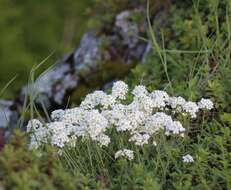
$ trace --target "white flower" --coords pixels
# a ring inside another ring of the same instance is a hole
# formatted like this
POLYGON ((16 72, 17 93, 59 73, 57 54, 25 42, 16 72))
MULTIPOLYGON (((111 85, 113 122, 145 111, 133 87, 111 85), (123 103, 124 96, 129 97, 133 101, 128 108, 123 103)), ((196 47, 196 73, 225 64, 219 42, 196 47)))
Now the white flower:
POLYGON ((163 128, 165 127, 167 123, 172 122, 172 118, 164 113, 162 112, 158 112, 153 115, 147 118, 146 122, 145 123, 144 127, 141 127, 141 131, 144 132, 145 132, 151 135, 155 133, 161 129, 165 129, 163 128))
POLYGON ((51 113, 51 119, 54 121, 61 121, 62 120, 65 113, 65 111, 61 109, 57 110, 56 110, 51 113))
POLYGON ((31 136, 29 147, 29 149, 36 149, 44 143, 47 143, 48 138, 50 134, 49 130, 44 126, 43 125, 39 120, 35 119, 28 121, 27 130, 27 132, 32 132, 30 138, 31 136))
POLYGON ((86 137, 87 135, 87 131, 85 127, 85 126, 72 125, 71 127, 70 125, 71 129, 71 133, 77 137, 86 137))
POLYGON ((152 103, 154 108, 161 108, 165 107, 165 103, 164 99, 163 99, 159 97, 154 97, 156 98, 152 98, 152 103))
POLYGON ((115 103, 115 99, 110 95, 108 95, 102 91, 98 90, 90 94, 88 94, 82 102, 80 106, 82 108, 87 110, 92 109, 93 109, 97 106, 104 106, 102 107, 107 109, 110 105, 111 106, 115 103))
POLYGON ((169 97, 169 95, 164 91, 160 90, 157 90, 153 91, 150 95, 151 97, 155 98, 159 97, 158 98, 164 99, 164 101, 168 101, 169 97))
POLYGON ((165 103, 168 101, 169 97, 169 95, 164 91, 158 90, 153 91, 150 95, 151 99, 152 97, 153 103, 155 108, 160 108, 165 107, 165 103))
POLYGON ((136 85, 132 92, 132 94, 136 97, 140 97, 148 94, 148 91, 147 91, 145 86, 141 85, 138 85, 137 87, 136 85))
POLYGON ((129 160, 133 160, 134 158, 134 152, 131 150, 127 149, 123 149, 118 151, 115 153, 115 159, 117 159, 121 157, 124 157, 128 159, 129 160))
POLYGON ((55 122, 47 124, 47 127, 50 131, 52 135, 51 136, 51 144, 60 148, 62 148, 66 145, 65 144, 69 142, 70 140, 69 136, 71 132, 71 128, 70 125, 63 122, 55 122))
POLYGON ((96 91, 92 93, 87 95, 83 101, 81 102, 80 107, 83 109, 93 109, 98 105, 99 105, 101 97, 103 97, 105 95, 103 91, 96 91))
POLYGON ((97 141, 101 147, 104 146, 108 146, 111 141, 110 137, 102 133, 103 134, 101 134, 98 136, 96 138, 97 141))
POLYGON ((173 134, 180 134, 186 131, 185 130, 185 129, 179 121, 171 121, 167 123, 166 123, 165 127, 166 131, 165 134, 168 135, 172 133, 173 134))
POLYGON ((153 101, 150 97, 146 95, 141 95, 143 96, 135 97, 133 103, 134 104, 136 105, 136 109, 138 109, 140 111, 145 112, 143 113, 149 115, 152 114, 153 109, 155 105, 154 105, 153 101))
POLYGON ((157 143, 154 139, 153 144, 155 146, 157 146, 157 143))
POLYGON ((121 131, 127 131, 132 130, 133 127, 132 127, 131 123, 128 119, 124 118, 125 119, 120 119, 117 125, 117 128, 116 128, 118 132, 121 131))
POLYGON ((129 142, 135 142, 135 145, 142 146, 145 144, 148 144, 148 140, 150 139, 150 135, 146 134, 135 133, 129 140, 129 142))
POLYGON ((98 136, 105 131, 108 126, 108 122, 106 118, 101 115, 98 111, 99 110, 92 110, 90 111, 85 113, 84 118, 84 119, 81 123, 81 125, 86 127, 86 130, 87 132, 93 140, 95 140, 97 136, 98 136))
POLYGON ((114 97, 110 95, 107 95, 101 99, 100 103, 103 107, 103 109, 106 109, 113 106, 115 103, 116 102, 114 97))
POLYGON ((117 124, 121 121, 120 120, 124 119, 126 115, 125 116, 126 112, 126 106, 121 104, 115 104, 112 108, 112 110, 104 110, 100 113, 108 120, 109 124, 109 125, 113 125, 117 126, 120 124, 117 124))
POLYGON ((133 111, 130 113, 126 115, 127 120, 129 120, 131 125, 132 125, 132 129, 133 131, 137 129, 139 126, 143 126, 145 121, 146 117, 144 113, 144 112, 133 110, 135 111, 133 111))
POLYGON ((187 101, 189 102, 187 102, 182 106, 183 110, 184 111, 190 115, 192 119, 193 118, 196 118, 196 114, 199 110, 199 108, 195 102, 187 101))
POLYGON ((40 121, 36 119, 33 119, 29 121, 26 128, 27 130, 27 132, 32 132, 43 126, 43 125, 40 121))
POLYGON ((182 156, 182 158, 183 162, 188 163, 194 162, 194 160, 192 156, 188 154, 184 156, 182 156))
POLYGON ((126 99, 126 95, 128 91, 128 86, 125 82, 121 81, 118 81, 114 83, 112 89, 112 96, 115 98, 123 100, 126 99))
POLYGON ((68 123, 70 123, 74 125, 79 125, 82 120, 84 119, 84 115, 86 111, 87 110, 85 110, 81 108, 77 107, 78 108, 67 109, 65 112, 61 121, 68 123))
POLYGON ((73 135, 69 137, 70 139, 68 143, 69 146, 72 147, 76 147, 77 140, 77 136, 73 135))
POLYGON ((210 99, 206 99, 202 98, 198 103, 198 107, 201 109, 205 109, 209 110, 213 109, 214 105, 212 101, 210 99))
POLYGON ((168 106, 169 104, 172 109, 177 109, 177 111, 181 111, 182 110, 182 106, 186 103, 185 99, 181 97, 170 97, 168 100, 168 106))

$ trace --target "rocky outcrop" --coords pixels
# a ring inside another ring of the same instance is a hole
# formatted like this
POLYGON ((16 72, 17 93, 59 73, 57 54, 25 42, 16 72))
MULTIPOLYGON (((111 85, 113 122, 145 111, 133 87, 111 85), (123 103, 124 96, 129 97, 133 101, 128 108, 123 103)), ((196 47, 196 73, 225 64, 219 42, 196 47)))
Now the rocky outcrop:
MULTIPOLYGON (((35 83, 23 88, 21 95, 21 101, 33 90, 33 94, 38 95, 35 99, 37 104, 44 104, 46 109, 50 109, 56 106, 63 106, 67 96, 71 95, 73 91, 79 91, 78 87, 84 85, 84 89, 90 89, 97 87, 114 78, 120 77, 129 71, 131 67, 132 67, 142 59, 148 43, 138 38, 138 37, 146 35, 146 29, 145 18, 137 23, 133 18, 135 14, 140 16, 145 15, 145 11, 142 7, 131 11, 126 10, 117 15, 113 24, 111 24, 110 29, 102 28, 101 30, 88 32, 84 35, 78 48, 62 59, 52 68, 37 79, 35 83)), ((75 100, 81 97, 76 97, 80 92, 76 93, 75 100)))

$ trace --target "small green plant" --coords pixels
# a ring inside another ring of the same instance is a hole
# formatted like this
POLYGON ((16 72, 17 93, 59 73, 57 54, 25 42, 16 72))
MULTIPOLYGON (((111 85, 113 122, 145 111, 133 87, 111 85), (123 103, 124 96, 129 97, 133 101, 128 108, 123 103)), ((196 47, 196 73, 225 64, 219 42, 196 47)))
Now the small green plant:
POLYGON ((35 150, 31 151, 28 150, 27 139, 26 135, 16 130, 15 133, 10 143, 6 145, 4 149, 0 154, 0 186, 7 190, 8 189, 22 190, 43 189, 51 190, 56 189, 68 189, 72 190, 79 189, 104 189, 103 185, 99 182, 93 181, 88 177, 84 176, 77 172, 73 173, 67 170, 69 169, 62 165, 56 154, 51 148, 47 147, 46 148, 43 154, 35 150))

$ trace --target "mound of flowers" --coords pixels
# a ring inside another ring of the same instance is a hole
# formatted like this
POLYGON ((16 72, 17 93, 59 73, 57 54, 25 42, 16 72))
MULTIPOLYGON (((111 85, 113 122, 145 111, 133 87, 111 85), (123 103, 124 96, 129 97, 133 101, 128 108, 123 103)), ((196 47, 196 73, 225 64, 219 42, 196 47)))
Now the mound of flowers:
MULTIPOLYGON (((111 132, 113 130, 120 135, 126 133, 128 137, 127 142, 132 143, 136 146, 143 146, 146 144, 152 144, 154 147, 158 142, 155 141, 155 135, 162 131, 168 136, 171 135, 183 137, 186 130, 179 119, 183 117, 196 119, 198 112, 202 110, 211 110, 213 107, 213 103, 211 100, 202 98, 199 102, 186 101, 183 97, 174 97, 170 96, 164 91, 156 90, 149 93, 145 86, 139 85, 130 91, 127 84, 122 81, 116 81, 113 86, 110 94, 98 90, 86 96, 79 107, 63 110, 56 110, 52 112, 51 117, 52 122, 48 123, 43 123, 36 119, 30 120, 27 126, 27 130, 30 134, 30 148, 38 148, 45 144, 49 144, 61 150, 65 147, 76 147, 79 141, 90 140, 102 147, 108 147, 112 141, 111 132)), ((115 150, 115 158, 124 157, 131 161, 135 156, 133 150, 124 148, 120 150, 115 150)))

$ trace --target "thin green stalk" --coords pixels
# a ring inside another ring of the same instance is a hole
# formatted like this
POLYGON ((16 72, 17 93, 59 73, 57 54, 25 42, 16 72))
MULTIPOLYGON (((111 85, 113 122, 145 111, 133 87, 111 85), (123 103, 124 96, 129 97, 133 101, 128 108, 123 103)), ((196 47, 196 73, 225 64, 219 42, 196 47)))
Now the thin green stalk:
POLYGON ((169 75, 168 74, 167 66, 167 62, 164 57, 165 55, 166 57, 166 54, 162 55, 162 51, 158 43, 157 42, 156 37, 154 33, 154 30, 153 30, 151 22, 149 8, 150 10, 149 4, 149 0, 147 2, 147 17, 148 25, 149 33, 150 33, 153 45, 158 54, 162 64, 163 64, 164 69, 165 73, 166 76, 171 90, 173 93, 173 90, 169 75))
POLYGON ((89 144, 90 146, 89 141, 88 139, 86 144, 87 148, 87 153, 90 160, 90 164, 92 176, 94 173, 95 175, 93 163, 92 161, 92 157, 90 149, 90 148, 89 144))

